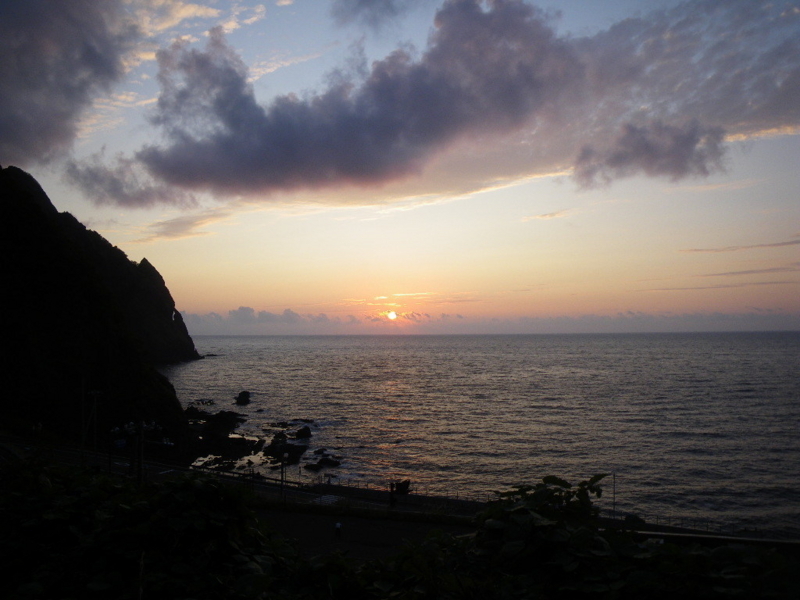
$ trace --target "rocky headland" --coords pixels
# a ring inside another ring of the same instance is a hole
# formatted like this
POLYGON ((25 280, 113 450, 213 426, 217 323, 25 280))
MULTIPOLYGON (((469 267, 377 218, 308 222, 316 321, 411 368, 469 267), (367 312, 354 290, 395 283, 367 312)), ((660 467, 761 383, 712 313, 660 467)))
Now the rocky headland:
POLYGON ((200 358, 161 274, 145 259, 138 263, 68 213, 57 210, 35 178, 13 166, 0 169, 0 274, 3 284, 3 358, 0 368, 3 394, 0 403, 4 429, 19 433, 35 432, 68 442, 97 447, 112 440, 111 430, 131 424, 148 423, 150 431, 179 443, 189 434, 188 422, 171 384, 156 368, 160 365, 200 358))
MULTIPOLYGON (((5 322, 3 331, 2 392, 0 399, 0 432, 36 436, 67 445, 128 454, 147 440, 147 456, 189 463, 204 456, 208 467, 230 470, 255 462, 276 468, 299 463, 312 435, 308 422, 274 427, 269 441, 236 435, 235 430, 245 417, 237 412, 193 406, 183 409, 170 382, 157 370, 163 365, 201 359, 162 276, 146 258, 138 263, 68 213, 58 211, 37 181, 29 174, 14 166, 0 169, 0 277, 3 283, 2 305, 5 322)), ((338 458, 319 448, 305 468, 315 471, 340 464, 338 458)), ((233 401, 239 407, 250 403, 250 392, 243 391, 233 401)))

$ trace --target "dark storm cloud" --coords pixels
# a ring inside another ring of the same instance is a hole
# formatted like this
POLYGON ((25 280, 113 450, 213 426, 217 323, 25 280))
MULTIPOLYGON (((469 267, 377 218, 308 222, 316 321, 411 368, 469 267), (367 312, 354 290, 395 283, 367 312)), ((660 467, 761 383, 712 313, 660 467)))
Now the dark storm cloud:
POLYGON ((79 119, 97 92, 107 90, 124 75, 123 58, 139 37, 139 31, 126 16, 122 0, 105 0, 101 2, 90 0, 5 0, 0 3, 0 164, 11 163, 22 166, 51 159, 69 148, 75 137, 79 119))
MULTIPOLYGON (((501 144, 498 156, 514 162, 517 176, 571 169, 579 185, 591 186, 634 175, 678 179, 709 174, 722 168, 726 137, 755 135, 771 130, 796 130, 800 123, 800 4, 796 1, 699 0, 620 23, 589 38, 557 38, 541 11, 518 0, 448 0, 442 5, 424 53, 402 48, 351 76, 332 77, 330 87, 316 94, 279 96, 266 106, 256 100, 244 63, 227 44, 220 29, 212 30, 205 50, 178 43, 158 53, 161 94, 151 121, 164 133, 161 143, 144 147, 134 156, 157 181, 185 189, 228 194, 249 194, 350 184, 380 184, 422 171, 432 158, 466 137, 501 144), (530 149, 530 162, 521 163, 520 140, 530 149), (502 135, 520 136, 502 147, 502 135)), ((333 7, 354 19, 403 9, 408 2, 370 3, 338 1, 333 7)), ((91 188, 91 177, 81 183, 91 188)), ((486 180, 494 176, 489 165, 486 180)), ((132 187, 126 197, 136 198, 132 187)))
POLYGON ((377 27, 387 20, 394 18, 416 5, 422 4, 425 0, 332 0, 331 13, 336 21, 340 24, 345 24, 353 22, 361 22, 373 27, 377 27))
POLYGON ((230 193, 319 186, 342 182, 380 182, 420 170, 430 155, 466 133, 510 131, 525 122, 534 111, 554 101, 581 69, 567 45, 557 40, 535 9, 517 1, 502 0, 485 12, 477 2, 447 2, 440 12, 429 50, 417 61, 402 49, 375 63, 364 82, 340 82, 322 94, 304 98, 283 95, 267 107, 257 104, 243 64, 226 44, 219 29, 212 31, 207 48, 202 52, 180 44, 158 53, 162 91, 154 121, 164 131, 168 145, 144 147, 137 156, 157 178, 181 186, 230 193))

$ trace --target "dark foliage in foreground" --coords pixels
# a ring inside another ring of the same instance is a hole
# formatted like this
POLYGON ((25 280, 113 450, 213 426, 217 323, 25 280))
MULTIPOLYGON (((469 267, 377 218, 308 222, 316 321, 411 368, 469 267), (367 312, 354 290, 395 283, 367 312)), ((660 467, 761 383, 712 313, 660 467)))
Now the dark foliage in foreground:
POLYGON ((256 520, 246 494, 210 478, 185 477, 140 488, 102 475, 27 464, 0 471, 0 557, 6 574, 0 581, 0 598, 189 598, 200 599, 321 598, 673 598, 682 595, 694 598, 798 598, 797 556, 750 546, 727 545, 714 547, 659 545, 638 541, 629 533, 599 532, 591 497, 601 494, 599 475, 574 487, 555 477, 502 494, 478 519, 474 535, 458 538, 443 535, 406 548, 391 560, 355 564, 336 554, 308 560, 274 537, 256 520))
POLYGON ((0 502, 1 528, 0 552, 7 569, 0 593, 2 597, 75 598, 256 598, 261 585, 269 581, 267 574, 285 560, 292 560, 291 552, 267 544, 242 496, 213 479, 185 478, 139 489, 134 485, 84 471, 44 468, 26 472, 19 471, 4 477, 5 492, 0 502))
POLYGON ((724 545, 713 547, 655 544, 638 540, 629 532, 600 532, 597 526, 597 512, 590 499, 601 494, 599 483, 604 476, 599 475, 574 487, 558 477, 547 477, 537 486, 522 486, 503 494, 480 516, 475 536, 465 540, 439 539, 407 550, 388 564, 368 566, 365 570, 371 574, 365 579, 381 591, 375 597, 504 599, 515 598, 674 598, 684 595, 693 598, 779 598, 798 597, 797 556, 783 556, 774 550, 741 545, 724 545))

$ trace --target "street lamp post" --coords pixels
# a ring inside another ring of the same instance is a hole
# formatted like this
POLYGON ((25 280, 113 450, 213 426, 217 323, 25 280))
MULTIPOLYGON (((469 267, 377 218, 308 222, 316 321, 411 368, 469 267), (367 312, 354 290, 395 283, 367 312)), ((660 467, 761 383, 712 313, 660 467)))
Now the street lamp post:
POLYGON ((612 474, 612 518, 616 521, 616 474, 614 471, 612 474))
POLYGON ((285 502, 285 487, 286 475, 285 470, 286 464, 288 460, 288 453, 283 452, 281 456, 281 497, 285 502))

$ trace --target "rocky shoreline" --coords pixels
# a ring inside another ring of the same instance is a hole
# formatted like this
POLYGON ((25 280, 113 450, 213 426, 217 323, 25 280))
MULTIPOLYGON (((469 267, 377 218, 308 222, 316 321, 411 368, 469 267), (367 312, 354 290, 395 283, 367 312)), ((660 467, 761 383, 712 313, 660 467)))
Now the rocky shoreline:
POLYGON ((322 447, 312 449, 314 420, 301 418, 271 423, 270 427, 273 432, 270 439, 259 437, 252 437, 235 434, 237 427, 248 419, 244 414, 230 410, 220 410, 215 412, 208 410, 214 402, 190 403, 184 412, 189 422, 190 429, 196 437, 190 455, 194 457, 194 463, 213 470, 228 471, 242 470, 262 466, 271 471, 303 463, 302 468, 315 473, 327 468, 340 467, 343 458, 322 447))

